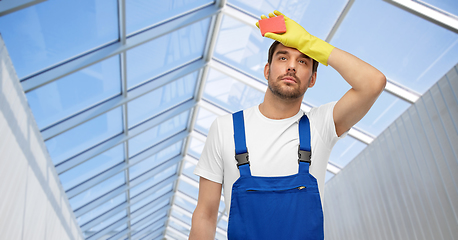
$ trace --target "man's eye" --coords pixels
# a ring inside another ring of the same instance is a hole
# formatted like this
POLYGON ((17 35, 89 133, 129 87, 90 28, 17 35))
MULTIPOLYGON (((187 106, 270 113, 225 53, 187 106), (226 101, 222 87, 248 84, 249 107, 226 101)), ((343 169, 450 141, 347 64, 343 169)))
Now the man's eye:
POLYGON ((298 61, 302 64, 303 64, 307 63, 303 60, 300 60, 298 61))
POLYGON ((286 60, 286 58, 285 57, 281 57, 280 60, 286 60))

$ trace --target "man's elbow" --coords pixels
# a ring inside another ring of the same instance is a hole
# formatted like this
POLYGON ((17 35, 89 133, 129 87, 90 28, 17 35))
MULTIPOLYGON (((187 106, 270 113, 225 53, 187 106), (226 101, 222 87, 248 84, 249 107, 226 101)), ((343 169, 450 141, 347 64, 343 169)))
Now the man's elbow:
POLYGON ((386 86, 386 82, 387 82, 385 75, 379 71, 377 71, 377 73, 372 76, 371 87, 371 93, 374 95, 378 96, 382 93, 386 86))

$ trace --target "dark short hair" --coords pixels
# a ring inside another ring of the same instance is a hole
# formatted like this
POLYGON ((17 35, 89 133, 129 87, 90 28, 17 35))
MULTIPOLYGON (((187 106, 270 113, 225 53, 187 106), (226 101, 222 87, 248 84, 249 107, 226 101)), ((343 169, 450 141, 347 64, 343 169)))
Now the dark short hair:
MULTIPOLYGON (((268 64, 270 65, 272 61, 273 55, 276 49, 276 48, 280 42, 278 41, 274 41, 270 47, 269 49, 268 56, 268 64)), ((312 58, 311 59, 313 60, 313 64, 312 73, 316 72, 318 67, 318 62, 312 58)))

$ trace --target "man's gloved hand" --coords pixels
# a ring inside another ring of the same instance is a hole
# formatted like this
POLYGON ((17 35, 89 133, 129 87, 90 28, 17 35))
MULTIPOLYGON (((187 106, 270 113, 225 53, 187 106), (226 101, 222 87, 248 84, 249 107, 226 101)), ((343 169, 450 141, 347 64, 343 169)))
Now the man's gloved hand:
MULTIPOLYGON (((273 17, 283 15, 285 20, 286 32, 282 34, 277 34, 269 32, 264 35, 264 36, 280 42, 284 45, 288 47, 295 48, 301 52, 305 54, 319 62, 327 66, 327 62, 330 54, 334 47, 328 43, 314 36, 309 33, 300 25, 293 20, 287 17, 278 11, 276 10, 274 11, 275 15, 269 12, 269 17, 273 17)), ((266 19, 267 17, 263 14, 260 19, 266 19)), ((259 29, 259 24, 257 21, 256 25, 259 29)))

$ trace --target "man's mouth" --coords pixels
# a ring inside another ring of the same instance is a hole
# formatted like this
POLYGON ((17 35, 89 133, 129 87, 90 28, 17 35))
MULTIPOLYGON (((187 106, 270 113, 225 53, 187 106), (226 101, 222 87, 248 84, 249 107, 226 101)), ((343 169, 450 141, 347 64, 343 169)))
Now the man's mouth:
POLYGON ((286 76, 282 78, 283 81, 289 83, 297 83, 296 79, 294 77, 290 76, 286 76))

